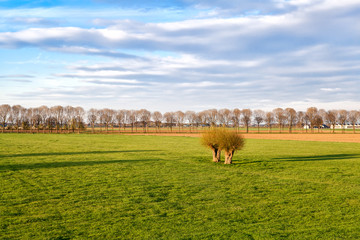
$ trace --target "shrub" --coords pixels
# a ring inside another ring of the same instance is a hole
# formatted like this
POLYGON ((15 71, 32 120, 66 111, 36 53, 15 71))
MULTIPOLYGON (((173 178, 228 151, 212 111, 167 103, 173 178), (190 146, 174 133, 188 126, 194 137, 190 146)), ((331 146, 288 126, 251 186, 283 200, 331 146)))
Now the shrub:
POLYGON ((213 153, 213 162, 220 162, 221 153, 221 149, 219 147, 219 140, 224 131, 224 129, 220 128, 212 128, 202 133, 201 139, 201 143, 205 146, 211 149, 213 153))
POLYGON ((235 132, 230 131, 223 128, 212 128, 209 130, 204 132, 202 135, 201 141, 203 145, 211 149, 213 153, 213 162, 220 162, 221 150, 225 150, 225 164, 231 164, 233 155, 236 150, 241 150, 244 145, 244 141, 242 137, 235 132))
POLYGON ((235 151, 238 150, 242 149, 244 145, 244 141, 242 137, 238 134, 235 132, 230 131, 226 131, 224 135, 223 133, 221 137, 219 140, 219 148, 225 151, 225 164, 230 164, 232 163, 232 159, 235 151))

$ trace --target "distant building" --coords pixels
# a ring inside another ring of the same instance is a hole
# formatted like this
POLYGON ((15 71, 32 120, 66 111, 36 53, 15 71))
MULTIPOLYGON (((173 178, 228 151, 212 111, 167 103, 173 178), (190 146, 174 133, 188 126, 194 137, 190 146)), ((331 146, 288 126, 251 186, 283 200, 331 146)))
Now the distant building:
MULTIPOLYGON (((344 127, 344 129, 353 129, 353 125, 351 124, 345 124, 344 127)), ((343 129, 343 126, 339 124, 336 124, 335 127, 335 129, 343 129)), ((360 129, 360 124, 355 124, 355 128, 358 129, 360 129)), ((332 129, 334 128, 332 124, 330 127, 332 129)))

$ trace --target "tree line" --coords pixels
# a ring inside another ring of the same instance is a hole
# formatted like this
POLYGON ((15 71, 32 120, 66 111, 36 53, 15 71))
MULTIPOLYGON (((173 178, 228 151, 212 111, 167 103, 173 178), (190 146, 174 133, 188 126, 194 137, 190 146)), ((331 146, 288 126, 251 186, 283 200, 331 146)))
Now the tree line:
POLYGON ((345 130, 345 126, 350 125, 355 133, 355 129, 359 127, 360 115, 360 111, 356 110, 327 110, 311 107, 304 111, 297 111, 292 108, 276 108, 271 111, 244 109, 210 109, 198 112, 192 111, 178 111, 161 113, 160 111, 149 111, 145 109, 135 110, 118 110, 106 108, 102 109, 91 109, 87 111, 81 107, 65 106, 57 106, 49 107, 44 105, 36 108, 26 108, 19 105, 14 105, 2 104, 0 107, 0 123, 3 133, 5 130, 19 132, 25 130, 32 132, 81 132, 87 128, 94 132, 97 130, 108 132, 110 128, 114 131, 129 130, 137 132, 138 128, 142 128, 147 133, 149 126, 158 131, 162 128, 167 128, 172 132, 174 127, 178 127, 179 131, 185 127, 191 132, 199 127, 216 126, 220 126, 237 128, 244 127, 246 132, 249 132, 249 127, 254 126, 260 133, 260 127, 267 128, 270 133, 273 127, 277 127, 280 132, 285 131, 292 132, 295 127, 304 129, 304 131, 314 132, 314 128, 318 131, 324 127, 331 127, 333 132, 335 131, 335 126, 341 126, 343 133, 345 130))

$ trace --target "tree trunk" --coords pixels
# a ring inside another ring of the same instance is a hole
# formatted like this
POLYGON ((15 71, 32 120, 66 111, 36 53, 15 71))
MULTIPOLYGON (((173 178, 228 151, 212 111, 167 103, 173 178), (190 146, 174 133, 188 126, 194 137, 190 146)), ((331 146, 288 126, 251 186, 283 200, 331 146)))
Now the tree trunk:
POLYGON ((231 151, 225 151, 225 160, 224 164, 232 164, 232 160, 234 152, 234 150, 229 150, 231 151))
POLYGON ((215 149, 212 149, 213 153, 213 162, 220 162, 221 152, 221 150, 217 149, 213 148, 215 149))

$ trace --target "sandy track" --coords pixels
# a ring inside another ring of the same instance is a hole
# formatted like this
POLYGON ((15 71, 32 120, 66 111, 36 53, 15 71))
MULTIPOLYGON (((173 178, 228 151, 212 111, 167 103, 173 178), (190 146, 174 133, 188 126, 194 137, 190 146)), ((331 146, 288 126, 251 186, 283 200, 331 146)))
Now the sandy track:
MULTIPOLYGON (((360 143, 360 134, 288 134, 282 133, 284 134, 254 134, 250 133, 248 134, 242 134, 245 139, 267 139, 286 140, 309 141, 314 141, 335 142, 349 142, 360 143)), ((180 136, 195 137, 199 137, 201 134, 169 133, 163 133, 159 134, 135 134, 138 135, 149 135, 170 136, 180 136)))
POLYGON ((360 134, 245 134, 243 135, 245 138, 254 139, 271 139, 288 140, 309 141, 315 141, 336 142, 351 142, 360 143, 360 134))

